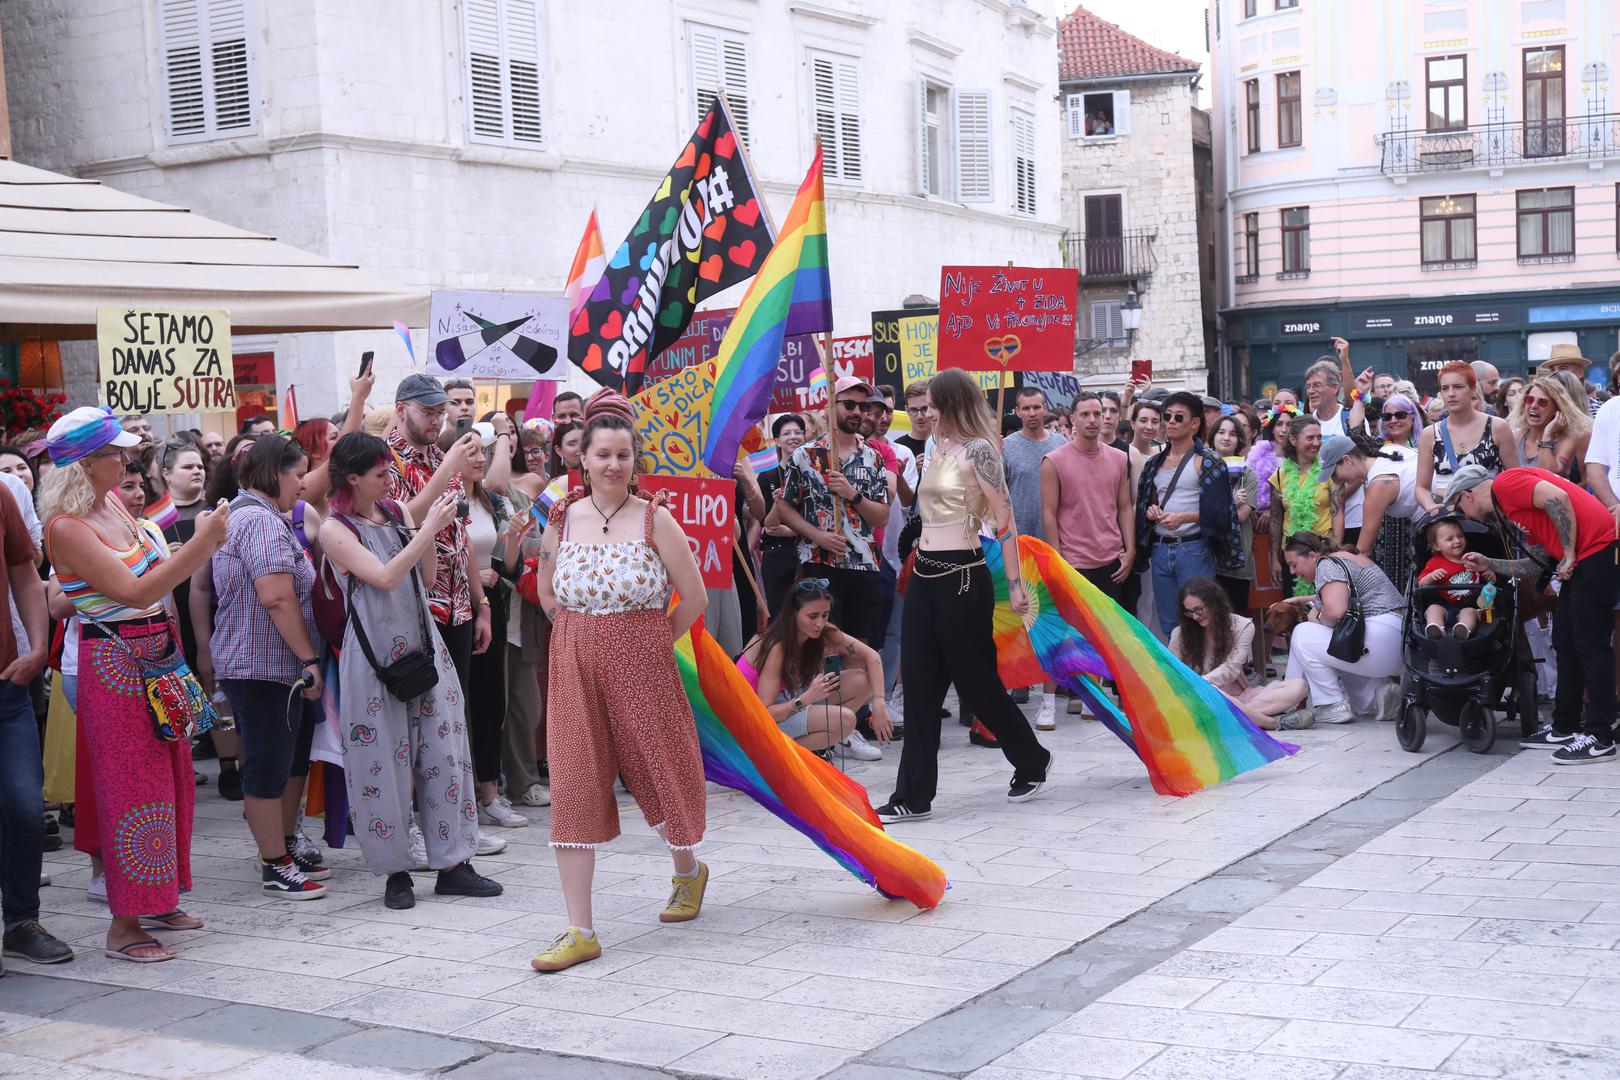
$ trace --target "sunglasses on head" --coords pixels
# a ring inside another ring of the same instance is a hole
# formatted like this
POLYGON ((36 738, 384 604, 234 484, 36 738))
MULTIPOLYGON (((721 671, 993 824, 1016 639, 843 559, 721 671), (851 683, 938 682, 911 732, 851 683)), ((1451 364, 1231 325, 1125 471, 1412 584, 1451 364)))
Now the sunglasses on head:
POLYGON ((798 581, 793 585, 793 590, 796 595, 819 594, 829 594, 830 580, 825 578, 806 578, 798 581))

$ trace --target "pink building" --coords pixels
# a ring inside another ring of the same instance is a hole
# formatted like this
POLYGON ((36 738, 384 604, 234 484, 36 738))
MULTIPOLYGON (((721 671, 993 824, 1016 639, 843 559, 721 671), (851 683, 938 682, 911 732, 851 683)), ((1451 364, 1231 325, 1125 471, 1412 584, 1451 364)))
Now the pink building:
POLYGON ((1428 392, 1440 365, 1451 359, 1487 359, 1507 374, 1535 365, 1555 343, 1575 343, 1597 363, 1590 376, 1602 386, 1620 325, 1620 114, 1609 104, 1611 70, 1620 60, 1620 7, 1612 0, 1210 0, 1215 173, 1221 220, 1219 372, 1231 391, 1256 395, 1273 385, 1294 385, 1335 334, 1352 341, 1352 363, 1410 378, 1428 392))

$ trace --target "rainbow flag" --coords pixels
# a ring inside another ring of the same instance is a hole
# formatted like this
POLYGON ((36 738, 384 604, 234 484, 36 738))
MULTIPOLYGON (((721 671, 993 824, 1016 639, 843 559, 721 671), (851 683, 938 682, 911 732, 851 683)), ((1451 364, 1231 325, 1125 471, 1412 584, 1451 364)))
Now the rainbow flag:
POLYGON ((851 873, 889 898, 902 898, 924 909, 936 907, 948 885, 942 868, 924 856, 890 837, 879 823, 863 787, 783 734, 729 657, 706 632, 701 621, 675 645, 676 662, 698 729, 707 780, 745 793, 809 839, 851 873))
POLYGON ((146 508, 143 517, 152 522, 161 530, 165 530, 178 523, 178 513, 170 495, 166 492, 146 508))
POLYGON ((1135 752, 1148 771, 1155 792, 1184 796, 1296 752, 1298 747, 1276 740, 1256 727, 1226 696, 1179 660, 1133 618, 1067 564, 1048 544, 1027 536, 1018 537, 1022 575, 1030 600, 1030 613, 1022 619, 1010 610, 1000 545, 987 538, 981 539, 997 592, 994 633, 1001 676, 1007 687, 1029 686, 1050 677, 1075 692, 1109 728, 1135 752), (1100 688, 1102 678, 1114 681, 1124 708, 1123 714, 1100 688))
POLYGON ((821 149, 818 145, 808 172, 773 247, 752 280, 715 358, 716 372, 703 455, 704 464, 717 475, 728 476, 746 429, 760 421, 767 410, 785 335, 831 331, 832 320, 821 149))
MULTIPOLYGON (((593 207, 565 280, 564 293, 569 301, 571 325, 606 268, 606 260, 596 211, 593 207)), ((547 415, 551 410, 557 389, 557 380, 538 380, 534 382, 524 413, 524 420, 547 415)))

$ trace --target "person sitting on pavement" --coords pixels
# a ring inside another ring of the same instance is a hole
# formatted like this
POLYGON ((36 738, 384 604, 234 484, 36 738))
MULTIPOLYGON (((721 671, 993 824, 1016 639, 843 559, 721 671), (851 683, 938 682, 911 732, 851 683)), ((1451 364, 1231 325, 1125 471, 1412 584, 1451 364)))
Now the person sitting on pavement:
POLYGON ((1250 687, 1243 670, 1250 656, 1255 628, 1253 620, 1232 612, 1226 589, 1214 579, 1202 577, 1189 580, 1180 590, 1181 619, 1170 635, 1169 647, 1171 652, 1237 705, 1259 727, 1266 730, 1291 730, 1311 727, 1314 721, 1309 710, 1300 708, 1309 689, 1303 678, 1290 678, 1268 686, 1250 687))

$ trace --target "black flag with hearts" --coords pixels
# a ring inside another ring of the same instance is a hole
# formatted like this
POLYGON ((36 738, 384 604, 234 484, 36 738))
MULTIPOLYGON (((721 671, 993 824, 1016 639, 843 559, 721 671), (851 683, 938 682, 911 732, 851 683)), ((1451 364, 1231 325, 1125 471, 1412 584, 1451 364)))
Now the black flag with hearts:
POLYGON ((648 362, 681 336, 700 301, 754 275, 775 241, 746 154, 735 133, 723 98, 717 98, 623 242, 609 256, 606 270, 571 326, 568 357, 596 382, 630 395, 641 389, 648 362))

